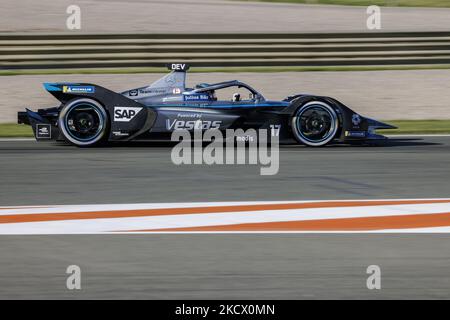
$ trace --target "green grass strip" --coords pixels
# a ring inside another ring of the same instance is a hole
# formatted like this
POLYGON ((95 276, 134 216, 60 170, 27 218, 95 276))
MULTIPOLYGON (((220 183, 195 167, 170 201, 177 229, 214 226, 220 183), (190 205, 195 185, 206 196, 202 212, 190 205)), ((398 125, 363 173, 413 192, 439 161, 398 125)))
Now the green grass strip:
POLYGON ((31 127, 32 126, 7 123, 2 123, 4 124, 0 124, 0 137, 4 138, 25 137, 34 137, 33 132, 31 128, 31 127))
POLYGON ((384 122, 394 125, 398 127, 398 129, 390 130, 379 130, 378 132, 382 134, 450 134, 450 120, 388 120, 384 122))

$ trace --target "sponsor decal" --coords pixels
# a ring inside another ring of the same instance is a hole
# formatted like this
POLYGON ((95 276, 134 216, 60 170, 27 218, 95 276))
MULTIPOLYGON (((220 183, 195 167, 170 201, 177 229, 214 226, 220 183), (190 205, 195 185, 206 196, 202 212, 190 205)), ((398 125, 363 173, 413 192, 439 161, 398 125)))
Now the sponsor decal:
POLYGON ((195 95, 185 95, 184 98, 185 101, 197 101, 206 100, 210 100, 210 97, 206 94, 197 94, 195 95))
POLYGON ((36 124, 36 138, 41 139, 51 139, 51 125, 49 124, 36 124))
POLYGON ((345 134, 346 137, 363 138, 367 137, 366 136, 366 132, 362 131, 346 131, 345 134))
POLYGON ((120 136, 122 137, 129 136, 129 133, 120 131, 114 131, 111 133, 115 136, 120 136))
POLYGON ((137 107, 125 107, 115 106, 114 109, 114 121, 117 122, 130 122, 142 109, 143 108, 137 107))
POLYGON ((173 94, 181 94, 181 89, 179 88, 174 88, 173 90, 173 94))
POLYGON ((130 90, 129 92, 129 96, 137 96, 138 95, 138 91, 136 90, 130 90))
POLYGON ((177 116, 179 118, 194 118, 198 119, 202 117, 202 114, 196 113, 178 113, 177 116))
POLYGON ((145 95, 146 94, 162 94, 166 93, 166 89, 162 88, 160 89, 139 89, 139 94, 145 95))
POLYGON ((361 116, 357 114, 353 114, 352 118, 352 122, 354 126, 359 126, 362 120, 361 121, 361 116))
POLYGON ((222 123, 222 121, 195 120, 184 121, 186 120, 180 120, 176 119, 172 121, 168 118, 166 121, 166 127, 168 131, 180 130, 184 129, 187 130, 202 130, 215 129, 219 129, 222 123))
POLYGON ((95 91, 95 87, 93 86, 63 86, 63 92, 66 93, 94 93, 95 91))

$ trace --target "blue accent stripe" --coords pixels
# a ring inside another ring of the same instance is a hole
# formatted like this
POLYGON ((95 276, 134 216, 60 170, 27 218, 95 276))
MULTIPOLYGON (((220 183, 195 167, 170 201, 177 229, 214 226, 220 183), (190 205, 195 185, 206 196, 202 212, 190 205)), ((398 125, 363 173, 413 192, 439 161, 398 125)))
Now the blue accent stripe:
MULTIPOLYGON (((285 103, 281 104, 260 104, 238 105, 240 104, 232 105, 213 105, 215 104, 207 105, 184 104, 166 105, 162 105, 152 106, 158 108, 167 107, 192 108, 209 109, 220 109, 241 108, 248 108, 269 107, 285 107, 289 105, 289 103, 285 103)), ((148 106, 152 107, 151 105, 148 106)))
POLYGON ((43 84, 45 89, 46 90, 50 92, 55 91, 62 91, 62 89, 56 85, 58 85, 59 84, 49 83, 45 83, 43 84))

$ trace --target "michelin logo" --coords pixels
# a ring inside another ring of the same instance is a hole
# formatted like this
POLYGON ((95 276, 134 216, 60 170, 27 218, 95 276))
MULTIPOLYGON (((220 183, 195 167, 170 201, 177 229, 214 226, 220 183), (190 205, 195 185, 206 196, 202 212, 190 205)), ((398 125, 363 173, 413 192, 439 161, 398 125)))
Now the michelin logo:
POLYGON ((130 122, 142 109, 143 108, 135 107, 123 107, 117 106, 115 107, 114 108, 114 121, 117 122, 130 122))
POLYGON ((95 87, 93 86, 63 86, 63 92, 66 93, 94 93, 95 91, 95 87))

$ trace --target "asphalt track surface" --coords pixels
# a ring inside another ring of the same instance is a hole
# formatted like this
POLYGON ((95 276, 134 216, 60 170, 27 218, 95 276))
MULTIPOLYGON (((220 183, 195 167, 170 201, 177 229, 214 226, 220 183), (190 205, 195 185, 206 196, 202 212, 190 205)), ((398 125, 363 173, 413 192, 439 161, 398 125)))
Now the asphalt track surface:
POLYGON ((38 143, 34 141, 0 141, 0 163, 2 182, 0 189, 0 202, 1 206, 83 204, 231 201, 276 200, 386 199, 417 198, 449 198, 450 182, 450 137, 404 137, 392 139, 379 146, 345 146, 339 145, 316 149, 293 145, 280 147, 280 164, 278 174, 271 176, 260 176, 260 165, 174 165, 171 161, 171 146, 164 144, 150 144, 116 145, 104 148, 82 149, 67 145, 54 143, 38 143))
MULTIPOLYGON (((0 236, 0 298, 133 298, 162 299, 166 298, 193 299, 202 298, 223 299, 227 298, 298 299, 333 298, 450 298, 450 234, 410 234, 406 235, 384 234, 193 234, 156 235, 0 236), (82 290, 74 292, 66 289, 66 267, 73 264, 80 265, 82 272, 82 290), (380 266, 382 274, 382 290, 366 289, 366 267, 374 264, 380 266)), ((162 202, 248 200, 367 199, 390 198, 431 198, 448 197, 450 188, 450 137, 405 137, 390 140, 385 146, 369 147, 332 146, 320 149, 286 146, 280 149, 280 172, 274 176, 260 176, 258 166, 173 166, 170 161, 170 146, 149 144, 92 149, 78 149, 71 146, 48 143, 41 144, 31 141, 0 142, 0 166, 1 170, 0 201, 1 206, 21 205, 162 202)))

